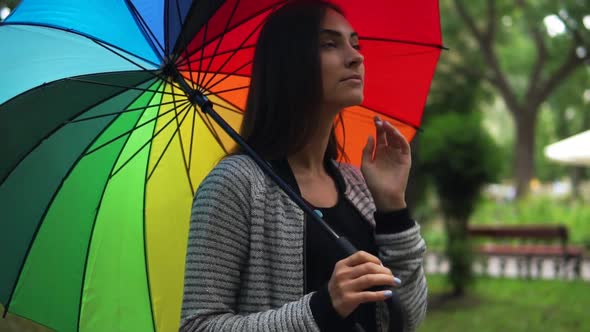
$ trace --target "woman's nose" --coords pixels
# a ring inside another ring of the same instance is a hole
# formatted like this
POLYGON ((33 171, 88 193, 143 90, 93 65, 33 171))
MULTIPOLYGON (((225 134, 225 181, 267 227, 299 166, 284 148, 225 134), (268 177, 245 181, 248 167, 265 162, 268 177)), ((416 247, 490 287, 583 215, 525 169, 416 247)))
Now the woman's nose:
POLYGON ((349 46, 349 52, 347 60, 347 67, 350 67, 357 66, 363 63, 364 60, 364 56, 355 48, 351 46, 349 46))

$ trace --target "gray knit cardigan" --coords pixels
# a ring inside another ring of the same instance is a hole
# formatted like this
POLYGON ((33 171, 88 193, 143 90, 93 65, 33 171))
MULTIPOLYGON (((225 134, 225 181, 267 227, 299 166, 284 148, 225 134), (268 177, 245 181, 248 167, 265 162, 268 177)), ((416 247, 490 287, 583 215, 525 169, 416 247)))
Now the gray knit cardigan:
MULTIPOLYGON (((238 155, 224 158, 202 182, 195 197, 191 216, 180 331, 319 331, 312 314, 309 303, 312 293, 304 294, 304 226, 305 214, 261 170, 248 156, 238 155)), ((376 235, 379 258, 403 283, 397 290, 404 308, 405 331, 414 331, 426 313, 427 288, 423 270, 423 259, 425 244, 420 234, 420 228, 418 224, 402 233, 376 235)), ((374 202, 358 169, 346 164, 339 164, 339 169, 346 183, 345 197, 358 209, 367 221, 374 225, 374 202)), ((377 305, 377 326, 380 331, 387 331, 388 317, 385 304, 381 302, 377 305)))

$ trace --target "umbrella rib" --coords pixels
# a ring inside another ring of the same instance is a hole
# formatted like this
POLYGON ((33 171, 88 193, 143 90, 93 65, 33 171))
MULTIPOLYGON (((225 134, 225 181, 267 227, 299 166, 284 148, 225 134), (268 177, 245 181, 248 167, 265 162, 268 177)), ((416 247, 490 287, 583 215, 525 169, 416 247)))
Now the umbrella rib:
MULTIPOLYGON (((194 104, 193 106, 193 110, 195 114, 194 114, 192 119, 191 134, 190 138, 189 157, 189 162, 188 166, 189 170, 190 170, 192 162, 193 141, 194 139, 194 131, 196 119, 196 115, 198 114, 198 111, 194 104)), ((194 189, 193 191, 193 196, 194 194, 194 189)))
MULTIPOLYGON (((204 58, 204 48, 201 48, 201 60, 199 63, 199 69, 197 73, 197 82, 191 82, 193 83, 197 83, 197 90, 198 88, 198 81, 199 83, 201 79, 202 65, 202 61, 204 58)), ((187 56, 185 60, 180 61, 180 63, 176 65, 178 66, 186 61, 188 61, 187 65, 190 72, 192 70, 190 61, 190 57, 193 55, 187 50, 187 56)), ((205 23, 203 34, 203 43, 205 43, 208 31, 209 24, 209 20, 208 19, 205 23)), ((208 1, 207 4, 211 4, 208 1)), ((208 12, 210 8, 207 8, 208 12)))
MULTIPOLYGON (((190 177, 189 168, 190 167, 185 154, 184 146, 182 138, 182 132, 180 128, 181 123, 178 122, 178 117, 179 113, 177 113, 177 108, 175 108, 176 117, 175 115, 175 117, 177 124, 178 133, 180 146, 183 158, 185 168, 187 172, 188 179, 191 190, 193 189, 193 185, 190 177)), ((175 99, 173 95, 173 100, 175 99)), ((187 116, 189 112, 187 112, 187 116)))
POLYGON ((169 9, 168 11, 169 5, 169 0, 165 0, 163 1, 164 9, 164 38, 165 56, 169 56, 170 52, 169 51, 168 39, 169 41, 169 26, 168 28, 169 22, 168 18, 169 16, 169 9))
MULTIPOLYGON (((39 220, 44 220, 60 189, 62 188, 64 183, 75 167, 85 155, 81 154, 68 170, 62 179, 49 201, 39 220)), ((36 228, 32 236, 26 251, 18 273, 17 276, 21 275, 28 256, 31 250, 42 224, 43 223, 39 223, 36 228)), ((9 295, 8 300, 4 308, 4 317, 8 312, 16 287, 18 284, 19 278, 17 277, 9 295)), ((105 126, 97 136, 90 142, 88 146, 92 146, 101 135, 106 131, 109 126, 105 126)), ((25 159, 40 143, 39 143, 21 159, 17 165, 25 159)), ((131 105, 140 98, 139 96, 130 101, 128 105, 131 105)), ((89 108, 94 107, 112 97, 111 95, 110 97, 105 99, 89 108)), ((117 120, 113 119, 110 124, 117 120)), ((7 179, 3 179, 1 183, 2 183, 7 179)), ((85 110, 80 113, 86 112, 85 110)), ((17 169, 16 165, 14 169, 17 169)))
MULTIPOLYGON (((242 114, 242 112, 238 111, 235 109, 233 109, 219 103, 215 102, 212 101, 212 104, 218 107, 220 107, 224 109, 234 113, 237 114, 242 114)), ((233 106, 236 107, 232 103, 220 97, 218 97, 233 106)))
MULTIPOLYGON (((154 318, 155 314, 153 304, 150 275, 149 270, 150 270, 147 247, 147 237, 146 226, 147 216, 146 212, 147 208, 147 181, 144 180, 143 183, 144 188, 143 195, 143 206, 142 210, 143 214, 143 220, 142 224, 143 228, 143 246, 145 266, 146 271, 145 272, 147 285, 148 285, 147 289, 151 312, 152 318, 153 331, 157 331, 156 322, 154 318)), ((147 174, 149 167, 149 163, 151 152, 151 144, 147 158, 147 167, 146 165, 145 170, 144 179, 147 174)), ((164 90, 168 87, 168 82, 166 81, 162 90, 164 90)), ((154 125, 151 136, 153 137, 155 132, 156 126, 154 125)))
MULTIPOLYGON (((184 60, 182 61, 186 61, 187 64, 191 64, 199 61, 214 58, 214 57, 243 50, 256 48, 255 47, 255 45, 249 45, 245 46, 239 46, 235 48, 227 49, 224 51, 219 52, 215 54, 208 55, 204 55, 200 58, 192 61, 190 60, 184 60)), ((201 50, 203 50, 202 47, 201 50)))
MULTIPOLYGON (((19 97, 36 90, 44 88, 49 84, 52 84, 74 78, 74 77, 64 77, 56 80, 39 85, 27 90, 20 93, 3 102, 2 105, 4 105, 10 102, 19 97)), ((86 74, 75 76, 76 77, 95 76, 102 74, 109 74, 132 73, 141 73, 142 71, 135 70, 133 71, 122 71, 102 72, 99 74, 86 74)), ((137 83, 138 86, 150 80, 155 79, 151 77, 137 83)), ((128 87, 123 87, 126 89, 128 87)), ((109 84, 104 83, 107 85, 109 84)), ((105 98, 108 99, 110 98, 105 98)))
POLYGON ((421 46, 430 47, 440 49, 449 50, 446 46, 438 44, 432 43, 427 43, 414 41, 410 40, 394 39, 389 38, 369 37, 361 37, 360 40, 378 41, 385 42, 397 43, 414 45, 421 46))
POLYGON ((225 153, 227 154, 228 152, 225 147, 221 140, 217 131, 211 122, 211 119, 205 115, 199 114, 204 123, 212 134, 214 139, 215 139, 224 152, 225 153))
POLYGON ((223 90, 212 92, 204 93, 205 96, 215 95, 218 94, 230 92, 240 90, 248 89, 250 87, 248 86, 242 86, 240 87, 239 87, 223 90))
MULTIPOLYGON (((235 76, 235 72, 236 73, 244 68, 253 62, 253 60, 249 60, 244 64, 237 68, 232 72, 230 73, 226 73, 224 77, 219 80, 209 87, 203 88, 203 92, 206 90, 210 90, 222 82, 230 77, 235 76)), ((220 73, 220 71, 217 72, 220 73)), ((213 74, 216 75, 218 74, 213 74)), ((243 76, 246 77, 248 76, 243 76)))
MULTIPOLYGON (((106 117, 114 115, 128 113, 137 111, 144 110, 147 108, 143 106, 141 107, 129 109, 126 109, 122 111, 110 113, 107 113, 100 115, 84 118, 69 121, 66 123, 76 123, 85 121, 92 120, 99 118, 106 117)), ((165 103, 160 103, 152 105, 151 107, 159 106, 163 106, 175 103, 176 102, 163 102, 165 103)))
POLYGON ((434 49, 426 49, 428 50, 416 51, 401 54, 403 53, 394 54, 393 56, 397 58, 414 56, 418 55, 436 53, 434 52, 439 52, 438 50, 434 49))
MULTIPOLYGON (((150 41, 151 46, 155 49, 156 47, 154 46, 157 46, 158 50, 162 51, 163 54, 165 54, 165 51, 163 47, 157 39, 147 24, 143 17, 139 12, 132 2, 129 0, 125 0, 125 1, 127 5, 131 10, 134 15, 140 22, 140 26, 149 34, 150 38, 145 38, 150 41)), ((156 53, 160 61, 164 61, 163 60, 161 56, 157 51, 156 53)))
POLYGON ((108 141, 104 143, 92 150, 87 152, 86 155, 88 155, 95 152, 100 149, 117 140, 124 136, 128 135, 129 134, 135 130, 140 128, 152 122, 157 120, 158 118, 162 117, 171 112, 173 110, 169 110, 142 124, 127 131, 108 141))
MULTIPOLYGON (((181 48, 185 50, 186 56, 188 56, 188 48, 187 50, 188 45, 187 41, 182 31, 179 34, 180 38, 180 42, 185 45, 181 48)), ((180 5, 178 1, 179 0, 175 0, 177 14, 179 22, 182 22, 182 19, 180 11, 180 5)), ((194 80, 193 73, 190 69, 189 71, 189 75, 190 75, 191 82, 195 82, 194 80)))
MULTIPOLYGON (((69 123, 65 122, 58 126, 51 131, 47 133, 47 135, 42 138, 26 153, 23 156, 15 165, 13 169, 9 172, 8 172, 4 178, 0 179, 0 184, 3 184, 6 180, 18 166, 21 162, 27 158, 29 154, 33 151, 43 142, 49 137, 69 123)), ((122 91, 106 97, 96 102, 73 115, 71 118, 75 118, 79 116, 89 110, 110 99, 120 95, 126 91, 122 91)), ((144 81, 138 83, 139 86, 153 79, 151 78, 144 81)), ((41 85, 31 90, 28 92, 41 88, 41 85)), ((17 96, 9 100, 12 100, 19 96, 17 96)), ((66 80, 65 78, 61 81, 66 80)))
MULTIPOLYGON (((100 82, 96 81, 88 80, 72 77, 68 78, 65 79, 67 80, 75 81, 79 82, 92 84, 104 86, 115 87, 131 90, 137 90, 145 92, 151 92, 165 94, 173 94, 171 93, 158 91, 156 90, 147 89, 143 89, 135 87, 131 87, 114 84, 100 82)), ((183 94, 184 95, 177 95, 187 97, 183 94)))
POLYGON ((98 45, 126 61, 136 66, 142 70, 151 74, 155 77, 158 78, 163 79, 163 77, 162 77, 157 74, 152 70, 148 69, 127 57, 122 54, 122 52, 120 53, 114 50, 122 51, 119 49, 113 49, 111 45, 105 44, 104 42, 96 40, 93 40, 94 43, 98 45))
MULTIPOLYGON (((221 36, 218 40, 217 44, 213 53, 215 54, 218 50, 228 30, 229 26, 230 23, 235 14, 240 3, 240 0, 236 0, 235 4, 231 13, 225 25, 223 32, 221 36)), ((209 61, 206 69, 205 72, 209 72, 211 65, 213 61, 209 61)), ((203 81, 199 81, 197 85, 198 86, 202 86, 203 81)), ((207 76, 203 75, 202 80, 207 76)))
MULTIPOLYGON (((157 162, 154 165, 148 176, 147 180, 151 180, 150 179, 166 152, 171 143, 174 138, 176 131, 178 131, 178 126, 175 131, 171 137, 170 138, 164 149, 158 158, 157 162)), ((152 138, 152 140, 164 129, 175 119, 172 119, 161 128, 152 138)), ((180 113, 181 113, 187 110, 190 106, 190 104, 187 105, 182 109, 180 113)), ((184 116, 180 123, 182 123, 188 114, 188 111, 184 116)))
MULTIPOLYGON (((269 10, 275 10, 276 8, 289 1, 290 0, 282 0, 270 6, 262 8, 249 16, 240 21, 235 24, 236 25, 226 32, 232 31, 246 22, 263 13, 269 10)), ((208 41, 207 43, 204 39, 202 46, 196 49, 192 52, 190 54, 191 57, 201 50, 208 46, 210 44, 214 42, 217 38, 208 41)), ((178 65, 185 65, 187 60, 184 60, 180 62, 179 61, 178 65)))
MULTIPOLYGON (((157 330, 153 305, 152 293, 151 288, 151 282, 149 270, 149 263, 147 249, 147 241, 146 224, 147 216, 146 212, 147 208, 147 182, 148 181, 144 180, 143 205, 143 223, 144 251, 144 255, 146 271, 146 277, 148 285, 148 293, 150 306, 150 310, 152 314, 153 331, 155 332, 157 330)), ((144 179, 146 179, 149 168, 149 161, 151 158, 152 146, 151 144, 148 152, 147 161, 144 174, 144 179)), ((157 125, 154 125, 152 129, 151 137, 154 137, 156 130, 157 125)), ((166 90, 168 86, 168 82, 165 82, 162 91, 166 90)))
POLYGON ((46 28, 60 30, 69 33, 75 34, 89 39, 96 42, 97 41, 131 55, 146 62, 151 64, 155 67, 159 67, 159 65, 150 60, 144 58, 105 41, 94 37, 88 34, 82 32, 61 27, 55 25, 30 22, 13 22, 7 23, 3 22, 2 25, 14 25, 33 26, 46 28))
MULTIPOLYGON (((209 79, 206 83, 203 84, 203 90, 216 76, 229 62, 231 60, 250 38, 255 32, 259 30, 264 22, 265 21, 261 21, 249 34, 241 43, 239 47, 233 50, 231 54, 219 68, 215 74, 211 77, 209 79)), ((213 54, 217 54, 217 51, 213 54)), ((211 63, 212 61, 213 60, 209 61, 211 63)))
MULTIPOLYGON (((171 123, 177 118, 175 116, 174 118, 170 120, 148 140, 136 151, 135 150, 134 154, 129 157, 129 159, 124 162, 118 169, 114 170, 109 177, 109 179, 112 179, 121 170, 140 152, 153 141, 154 138, 158 135, 171 123)), ((181 104, 183 107, 183 109, 179 114, 186 111, 186 110, 191 104, 188 102, 186 102, 181 104)), ((184 116, 186 117, 188 113, 188 111, 184 116)))
MULTIPOLYGON (((94 211, 94 216, 91 231, 90 230, 88 245, 86 251, 86 255, 84 263, 84 266, 80 291, 80 300, 78 310, 77 327, 77 331, 80 331, 81 313, 83 295, 89 256, 93 240, 93 237, 98 216, 106 190, 109 181, 111 177, 104 182, 104 186, 99 200, 96 208, 94 211)), ((116 165, 124 150, 124 148, 130 138, 130 134, 126 139, 119 152, 117 157, 114 161, 111 168, 111 174, 116 165)), ((106 126, 101 135, 97 135, 97 139, 104 133, 109 126, 106 126)), ((135 125, 140 121, 141 117, 142 116, 138 116, 135 125)), ((155 93, 150 100, 150 102, 152 101, 155 95, 155 93)), ((88 154, 82 154, 83 157, 88 154)), ((91 147, 92 143, 88 146, 91 147)))
MULTIPOLYGON (((113 173, 114 167, 109 177, 110 180, 117 173, 122 169, 148 144, 152 140, 148 140, 148 142, 143 145, 131 156, 113 173)), ((144 113, 149 108, 155 107, 158 105, 151 105, 151 101, 152 101, 156 94, 154 94, 151 99, 149 103, 144 107, 143 108, 144 113)), ((143 125, 138 126, 137 128, 137 123, 139 123, 139 119, 131 131, 127 132, 130 133, 143 125)), ((165 90, 166 87, 168 83, 164 81, 164 88, 160 90, 165 90)), ((188 101, 186 101, 182 104, 184 104, 188 103, 188 101)), ((154 118, 156 119, 159 117, 157 116, 154 118)), ((163 86, 161 84, 159 88, 163 86)))
MULTIPOLYGON (((193 183, 192 180, 190 172, 191 167, 190 163, 191 163, 190 159, 192 156, 192 152, 193 151, 189 150, 189 157, 188 166, 185 160, 185 168, 189 185, 191 189, 191 192, 194 196, 195 192, 195 188, 193 183)), ((194 129, 195 116, 197 112, 196 107, 193 103, 192 107, 193 115, 193 127, 194 129)), ((183 158, 184 156, 185 158, 184 149, 182 149, 182 142, 181 144, 181 148, 183 153, 183 158)), ((192 149, 192 142, 191 140, 190 149, 192 149)), ((177 126, 180 128, 182 122, 177 126)), ((179 130, 179 140, 180 138, 180 129, 179 130)))

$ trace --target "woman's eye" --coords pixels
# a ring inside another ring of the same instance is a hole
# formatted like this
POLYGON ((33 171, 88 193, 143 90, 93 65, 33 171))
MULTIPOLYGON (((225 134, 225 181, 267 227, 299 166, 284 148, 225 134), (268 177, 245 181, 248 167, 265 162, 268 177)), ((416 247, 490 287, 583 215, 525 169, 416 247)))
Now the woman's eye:
POLYGON ((357 44, 356 45, 352 45, 352 47, 359 51, 360 51, 362 47, 360 46, 362 45, 357 44))
POLYGON ((321 46, 324 48, 335 48, 337 46, 336 43, 332 42, 325 42, 324 44, 323 42, 321 46))

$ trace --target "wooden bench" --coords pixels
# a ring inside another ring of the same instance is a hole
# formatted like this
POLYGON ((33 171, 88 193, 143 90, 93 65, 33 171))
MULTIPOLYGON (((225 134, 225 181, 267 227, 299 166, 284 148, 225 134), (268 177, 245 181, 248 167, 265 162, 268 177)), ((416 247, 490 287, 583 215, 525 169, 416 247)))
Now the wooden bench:
MULTIPOLYGON (((500 273, 504 274, 507 256, 517 258, 517 271, 520 276, 522 271, 529 279, 532 274, 532 266, 536 263, 537 275, 541 274, 543 261, 547 259, 553 259, 554 263, 555 275, 559 277, 561 269, 563 276, 567 276, 567 265, 573 265, 573 277, 580 277, 582 257, 584 251, 583 247, 568 245, 568 232, 567 227, 560 225, 545 225, 492 225, 470 226, 468 232, 472 240, 479 238, 485 238, 492 241, 475 247, 477 252, 485 257, 495 256, 500 259, 500 273)), ((485 267, 489 267, 487 260, 485 267)))

